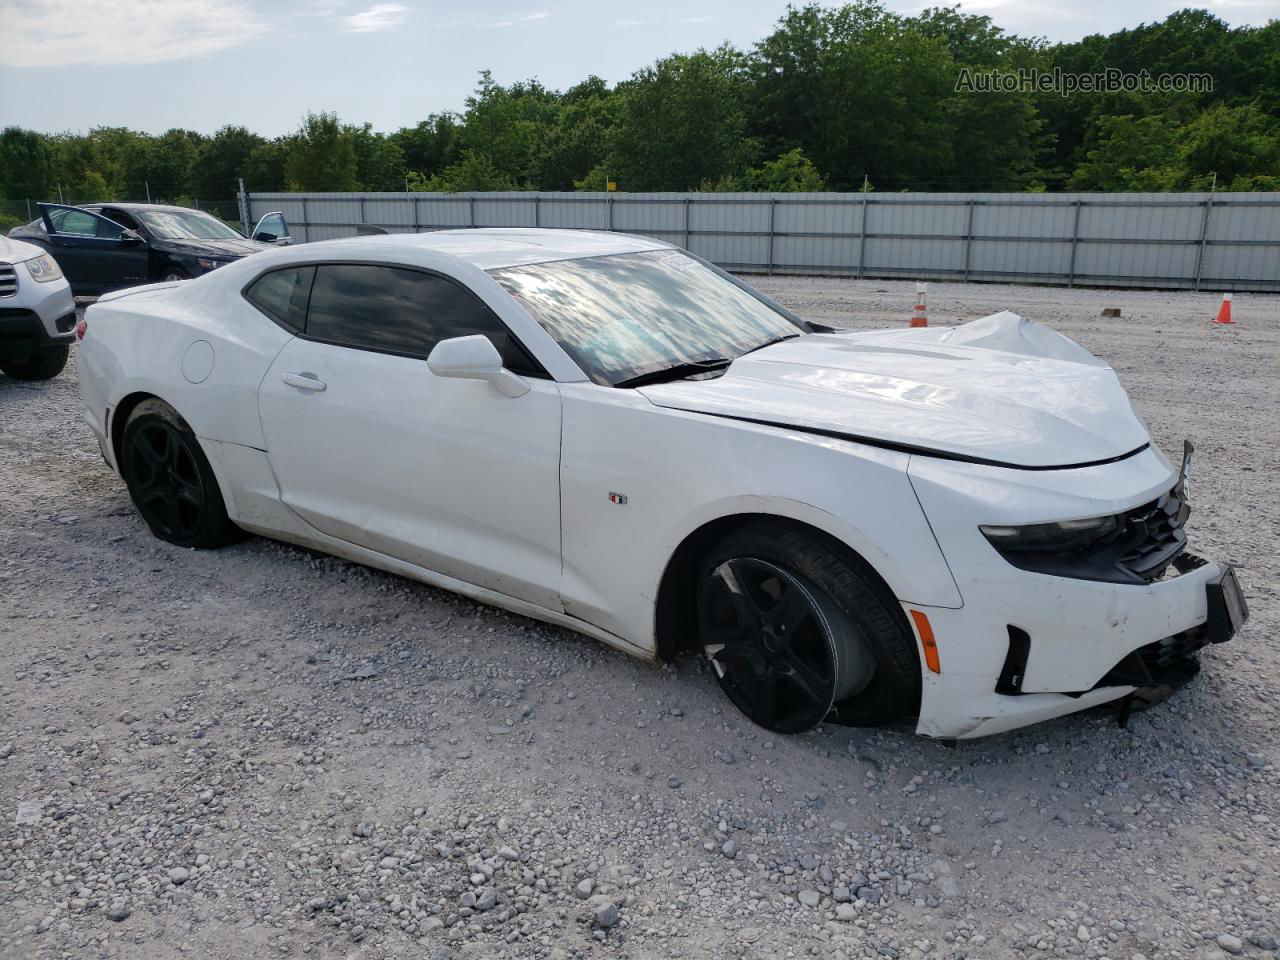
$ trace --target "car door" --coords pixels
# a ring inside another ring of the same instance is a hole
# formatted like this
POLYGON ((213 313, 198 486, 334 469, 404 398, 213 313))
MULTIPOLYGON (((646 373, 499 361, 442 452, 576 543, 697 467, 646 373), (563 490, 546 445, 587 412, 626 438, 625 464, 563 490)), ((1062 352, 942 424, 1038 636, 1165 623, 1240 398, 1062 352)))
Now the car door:
MULTIPOLYGON (((268 451, 286 505, 320 532, 425 568, 559 611, 560 545, 559 471, 561 402, 558 386, 524 361, 531 391, 518 398, 505 397, 485 382, 436 377, 424 359, 438 340, 480 333, 489 336, 505 357, 524 357, 502 323, 480 299, 452 279, 420 270, 364 264, 319 264, 311 283, 305 330, 282 349, 260 386, 259 405, 268 451)), ((252 302, 273 275, 268 273, 246 292, 252 302)), ((297 283, 277 285, 296 292, 297 283)))
POLYGON ((51 251, 77 295, 92 295, 149 281, 147 245, 139 237, 127 235, 123 226, 91 210, 67 205, 41 203, 40 208, 51 251))
POLYGON ((274 211, 266 214, 258 221, 251 234, 252 239, 262 242, 287 245, 292 243, 287 222, 282 212, 274 211))

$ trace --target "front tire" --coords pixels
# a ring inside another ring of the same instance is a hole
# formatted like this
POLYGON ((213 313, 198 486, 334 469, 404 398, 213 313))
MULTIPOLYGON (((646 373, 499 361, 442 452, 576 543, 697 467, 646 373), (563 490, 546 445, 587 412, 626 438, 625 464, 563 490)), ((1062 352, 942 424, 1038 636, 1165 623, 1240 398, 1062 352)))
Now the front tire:
POLYGON ((130 414, 123 432, 120 461, 122 473, 134 505, 155 536, 178 546, 200 548, 217 548, 237 539, 239 532, 228 516, 216 477, 192 430, 173 408, 157 398, 142 401, 130 414))
POLYGON ((698 568, 698 638, 726 695, 753 722, 772 731, 791 734, 809 730, 827 718, 859 725, 882 724, 918 713, 921 687, 920 662, 914 638, 897 602, 865 563, 822 536, 810 535, 785 523, 759 522, 730 533, 710 551, 698 568))
POLYGON ((69 355, 69 347, 64 346, 40 352, 22 361, 0 360, 0 370, 15 380, 30 381, 48 380, 56 376, 65 368, 69 355))
POLYGON ((162 272, 159 282, 172 282, 190 279, 189 275, 184 271, 176 267, 167 267, 162 272))

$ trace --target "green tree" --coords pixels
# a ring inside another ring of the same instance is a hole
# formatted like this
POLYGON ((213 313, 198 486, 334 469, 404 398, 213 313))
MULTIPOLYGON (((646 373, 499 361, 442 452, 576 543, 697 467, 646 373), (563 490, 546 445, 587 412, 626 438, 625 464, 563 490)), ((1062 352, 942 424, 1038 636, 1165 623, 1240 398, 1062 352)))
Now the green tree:
POLYGON ((816 192, 825 190, 825 180, 800 148, 796 148, 750 172, 749 180, 752 189, 762 192, 816 192))
POLYGON ((373 132, 371 124, 365 123, 361 128, 349 127, 353 140, 357 161, 357 175, 361 189, 373 191, 399 191, 405 189, 405 167, 403 151, 394 139, 386 135, 373 132))
POLYGON ((455 114, 448 113, 433 114, 413 127, 402 128, 390 136, 402 151, 406 169, 427 177, 442 170, 457 160, 459 151, 458 140, 461 127, 455 114))
POLYGON ((559 96, 534 80, 516 83, 506 87, 496 83, 489 70, 483 70, 476 92, 467 99, 463 126, 459 135, 459 148, 488 158, 498 172, 520 186, 535 186, 548 132, 554 126, 559 105, 559 96))
POLYGON ((267 142, 243 126, 228 125, 221 128, 201 145, 191 176, 191 191, 195 197, 219 200, 235 198, 239 179, 246 178, 248 188, 252 190, 269 189, 253 182, 247 176, 250 157, 256 148, 267 142))
POLYGON ((103 175, 95 170, 86 170, 79 182, 71 186, 66 196, 66 202, 73 204, 83 204, 117 199, 103 175))
MULTIPOLYGON (((924 180, 940 189, 1023 190, 1039 173, 1039 160, 1050 144, 1041 132, 1042 122, 1031 93, 1019 90, 1011 91, 975 92, 953 88, 943 104, 951 162, 924 180)), ((910 28, 945 44, 953 73, 958 79, 961 68, 971 71, 1015 71, 1046 66, 1042 44, 1009 36, 988 17, 960 13, 959 8, 933 8, 908 21, 910 28)))
POLYGON ((192 173, 198 156, 198 145, 204 140, 198 134, 180 129, 171 129, 159 137, 153 139, 148 153, 145 180, 151 197, 156 200, 163 199, 172 202, 178 198, 190 195, 192 173))
POLYGON ((245 163, 245 174, 246 186, 249 190, 259 192, 278 192, 287 189, 286 170, 286 162, 291 144, 289 138, 279 138, 261 143, 254 147, 245 163))
POLYGON ((308 113, 300 129, 289 141, 285 157, 284 170, 285 178, 290 190, 335 192, 354 191, 360 188, 354 132, 340 123, 336 113, 308 113))
POLYGON ((1096 122, 1096 145, 1087 151, 1086 159, 1070 177, 1068 188, 1074 190, 1112 191, 1170 190, 1177 181, 1175 145, 1176 129, 1161 118, 1154 116, 1136 118, 1130 115, 1100 117, 1096 122))
POLYGON ((560 101, 554 124, 545 134, 538 166, 537 181, 542 190, 567 190, 607 159, 613 131, 617 124, 620 111, 620 99, 601 78, 593 76, 566 91, 560 101))
POLYGON ((751 113, 754 129, 771 156, 801 147, 837 189, 857 189, 866 174, 897 187, 929 187, 953 168, 951 99, 957 74, 945 40, 925 32, 871 0, 861 0, 830 10, 815 4, 787 10, 773 33, 757 44, 752 60, 751 113))
POLYGON ((1218 189, 1237 190, 1274 190, 1280 187, 1280 122, 1264 112, 1255 103, 1234 107, 1218 104, 1204 110, 1177 133, 1178 187, 1204 190, 1214 181, 1218 189))
POLYGON ((56 198, 55 154, 47 138, 36 132, 16 127, 7 127, 0 134, 0 200, 4 205, 4 210, 16 216, 27 217, 27 204, 56 198))
POLYGON ((619 88, 619 111, 608 162, 608 173, 622 189, 632 191, 697 189, 701 182, 744 173, 755 153, 755 144, 747 137, 745 60, 740 52, 726 44, 714 51, 700 50, 693 54, 671 56, 637 72, 619 88))
POLYGON ((436 175, 425 179, 415 172, 410 178, 410 189, 414 191, 433 192, 498 191, 518 189, 516 183, 504 172, 498 169, 490 158, 473 150, 466 150, 461 159, 436 175))

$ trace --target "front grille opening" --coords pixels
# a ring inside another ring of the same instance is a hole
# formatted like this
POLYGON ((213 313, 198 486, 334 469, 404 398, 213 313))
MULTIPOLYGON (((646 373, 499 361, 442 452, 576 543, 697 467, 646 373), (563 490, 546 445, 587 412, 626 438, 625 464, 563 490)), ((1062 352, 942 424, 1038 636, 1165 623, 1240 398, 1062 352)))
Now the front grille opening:
POLYGON ((18 279, 16 270, 14 265, 6 263, 0 263, 0 297, 10 297, 16 294, 18 287, 18 279))
POLYGON ((1110 686, 1132 686, 1141 688, 1162 685, 1181 685, 1196 675, 1200 667, 1197 653, 1209 642, 1206 626, 1200 625, 1131 651, 1097 683, 1095 688, 1110 686))
POLYGON ((1029 656, 1030 638, 1026 631, 1013 625, 1008 625, 1008 651, 995 688, 996 693, 1008 695, 1017 695, 1022 693, 1022 686, 1029 656))

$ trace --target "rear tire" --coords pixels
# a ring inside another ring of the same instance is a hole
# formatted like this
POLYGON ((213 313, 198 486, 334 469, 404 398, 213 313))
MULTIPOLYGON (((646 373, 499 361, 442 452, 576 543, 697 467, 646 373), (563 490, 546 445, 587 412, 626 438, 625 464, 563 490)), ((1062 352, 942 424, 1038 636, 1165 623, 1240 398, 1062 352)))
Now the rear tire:
POLYGON ((148 399, 138 404, 129 415, 122 437, 120 463, 122 473, 135 507, 156 537, 179 546, 199 548, 216 548, 237 540, 241 533, 229 519, 216 477, 192 430, 173 408, 159 399, 148 399))
POLYGON ((785 523, 757 522, 728 535, 712 548, 698 568, 698 635, 724 692, 756 724, 779 733, 801 733, 828 719, 854 725, 882 724, 918 714, 921 691, 921 667, 915 639, 897 602, 864 561, 822 537, 808 535, 785 523))
POLYGON ((190 279, 189 275, 184 271, 175 267, 169 267, 164 269, 159 282, 172 282, 190 279))
POLYGON ((32 356, 23 361, 0 360, 0 370, 15 380, 30 381, 48 380, 56 376, 65 368, 69 355, 69 347, 63 346, 52 350, 43 351, 32 356))

